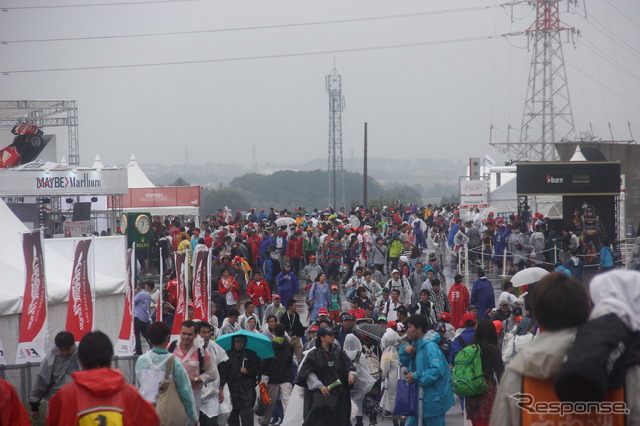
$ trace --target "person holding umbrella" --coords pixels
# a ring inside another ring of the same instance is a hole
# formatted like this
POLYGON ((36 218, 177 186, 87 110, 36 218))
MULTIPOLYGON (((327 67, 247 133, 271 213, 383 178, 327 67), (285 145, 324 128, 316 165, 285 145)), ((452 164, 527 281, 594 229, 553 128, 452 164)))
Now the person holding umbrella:
MULTIPOLYGON (((227 336, 231 336, 224 341, 231 339, 231 348, 226 352, 229 359, 219 365, 220 379, 219 399, 222 403, 224 385, 228 384, 231 396, 232 410, 228 420, 229 426, 239 426, 241 421, 243 426, 252 425, 254 421, 253 406, 256 399, 256 393, 255 389, 261 369, 261 363, 256 352, 247 348, 247 336, 239 332, 227 336)), ((219 339, 218 344, 222 343, 219 339)))

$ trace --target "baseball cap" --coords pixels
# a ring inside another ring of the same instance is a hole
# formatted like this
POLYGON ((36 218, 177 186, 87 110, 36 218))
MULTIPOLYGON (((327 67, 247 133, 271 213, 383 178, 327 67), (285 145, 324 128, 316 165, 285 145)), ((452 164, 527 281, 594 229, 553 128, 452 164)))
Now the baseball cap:
POLYGON ((512 313, 515 316, 513 317, 522 316, 523 312, 522 313, 522 308, 518 306, 517 306, 513 308, 512 313))
POLYGON ((341 322, 351 320, 355 320, 355 316, 354 315, 347 312, 343 312, 340 316, 340 318, 341 322))
POLYGON ((408 263, 409 260, 408 257, 403 255, 404 256, 400 256, 400 261, 407 263, 408 263))
POLYGON ((376 322, 379 323, 385 323, 385 324, 387 323, 387 319, 386 316, 382 316, 378 317, 378 318, 376 322))
POLYGON ((313 327, 312 325, 309 329, 310 332, 317 332, 319 328, 318 326, 314 325, 313 327))
POLYGON ((518 323, 523 319, 523 317, 521 314, 519 317, 518 315, 515 319, 515 322, 518 323))
POLYGON ((397 273, 398 273, 400 272, 396 269, 394 269, 393 271, 392 269, 392 274, 397 273))
POLYGON ((478 309, 479 308, 475 305, 468 305, 467 309, 467 313, 468 312, 474 309, 478 309))
POLYGON ((333 285, 332 284, 331 289, 338 289, 338 286, 337 285, 333 285))
POLYGON ((320 308, 318 311, 318 315, 322 315, 326 316, 330 315, 328 313, 328 310, 325 308, 320 308))
POLYGON ((397 322, 396 327, 396 331, 398 332, 402 332, 406 331, 406 329, 405 325, 401 322, 397 322))
POLYGON ((274 294, 273 293, 272 298, 276 298, 280 299, 281 298, 280 295, 276 294, 274 294))
POLYGON ((329 335, 333 336, 335 335, 335 331, 329 327, 323 326, 318 329, 317 336, 319 338, 323 336, 329 335))
POLYGON ((444 323, 442 322, 438 322, 435 327, 435 331, 446 331, 446 327, 444 323))
POLYGON ((476 316, 471 313, 467 313, 463 315, 462 319, 462 323, 466 326, 474 325, 476 322, 476 316))
POLYGON ((382 289, 382 293, 389 294, 391 290, 387 287, 385 287, 382 289))
POLYGON ((447 312, 442 312, 438 317, 438 319, 440 319, 444 321, 449 322, 451 321, 451 314, 447 312))
POLYGON ((503 327, 503 326, 502 322, 498 320, 494 320, 493 323, 497 333, 499 333, 502 331, 503 327))
POLYGON ((397 326, 397 325, 396 321, 388 321, 387 326, 387 328, 391 328, 395 330, 397 326))
POLYGON ((309 256, 310 261, 311 259, 315 259, 317 258, 313 255, 309 256))
POLYGON ((407 306, 401 305, 396 309, 397 314, 398 313, 402 313, 403 315, 407 315, 408 311, 406 307, 407 306))

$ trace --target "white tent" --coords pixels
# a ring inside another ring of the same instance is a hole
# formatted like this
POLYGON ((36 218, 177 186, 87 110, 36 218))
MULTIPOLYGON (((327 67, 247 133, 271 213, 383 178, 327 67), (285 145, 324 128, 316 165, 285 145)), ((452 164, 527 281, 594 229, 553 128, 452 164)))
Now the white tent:
POLYGON ((145 174, 140 167, 134 154, 132 154, 129 162, 127 166, 128 172, 128 188, 151 188, 156 187, 148 178, 145 174))
MULTIPOLYGON (((3 276, 0 282, 0 339, 3 344, 7 361, 10 365, 15 359, 19 327, 19 322, 25 283, 25 267, 22 249, 22 233, 29 231, 10 210, 0 198, 0 268, 3 276)), ((90 270, 89 277, 95 288, 96 302, 94 309, 95 315, 95 328, 105 331, 115 343, 119 331, 124 301, 124 285, 126 281, 126 243, 123 235, 112 237, 95 237, 92 244, 94 253, 89 263, 90 270)), ((54 335, 65 328, 67 305, 74 255, 74 239, 70 238, 44 239, 44 258, 49 310, 48 321, 49 328, 48 344, 52 343, 54 335)))
MULTIPOLYGON (((489 196, 490 206, 483 211, 483 216, 486 217, 490 211, 495 214, 502 213, 512 213, 517 214, 517 178, 509 181, 492 191, 489 196)), ((535 196, 530 198, 529 203, 533 212, 538 212, 552 219, 562 219, 562 196, 535 196)))

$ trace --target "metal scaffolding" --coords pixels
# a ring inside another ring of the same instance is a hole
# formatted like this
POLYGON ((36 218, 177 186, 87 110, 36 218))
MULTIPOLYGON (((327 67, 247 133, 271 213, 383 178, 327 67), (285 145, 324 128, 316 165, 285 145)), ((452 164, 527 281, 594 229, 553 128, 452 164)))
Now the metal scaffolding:
POLYGON ((0 101, 0 129, 12 129, 17 123, 29 123, 34 124, 46 131, 48 127, 61 127, 66 126, 68 131, 68 165, 79 165, 78 113, 76 100, 15 100, 13 101, 0 101))

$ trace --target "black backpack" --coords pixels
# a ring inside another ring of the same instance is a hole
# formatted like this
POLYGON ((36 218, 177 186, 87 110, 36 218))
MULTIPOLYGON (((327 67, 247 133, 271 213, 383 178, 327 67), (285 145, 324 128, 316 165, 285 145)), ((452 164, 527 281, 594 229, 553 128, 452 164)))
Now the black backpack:
MULTIPOLYGON (((203 374, 205 372, 204 367, 204 358, 205 356, 203 347, 199 347, 197 353, 198 351, 199 373, 199 374, 203 374)), ((170 354, 174 352, 177 346, 177 340, 173 340, 175 341, 171 342, 167 349, 170 354)))

